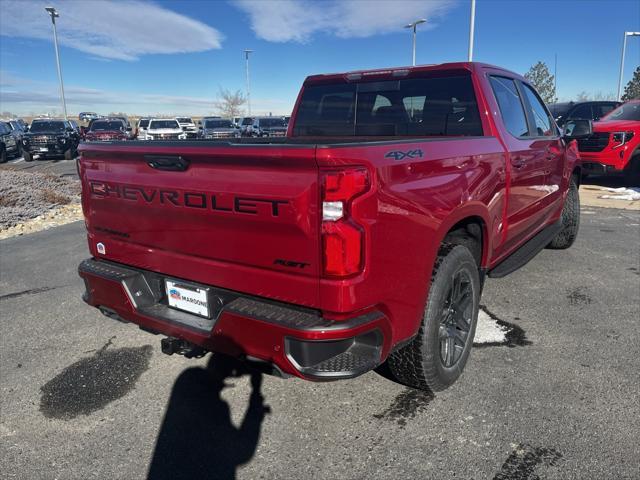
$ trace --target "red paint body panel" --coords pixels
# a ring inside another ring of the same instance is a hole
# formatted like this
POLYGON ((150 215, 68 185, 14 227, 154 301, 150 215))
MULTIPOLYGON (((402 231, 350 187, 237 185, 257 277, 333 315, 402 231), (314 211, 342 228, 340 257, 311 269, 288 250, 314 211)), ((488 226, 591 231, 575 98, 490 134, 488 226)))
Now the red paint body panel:
MULTIPOLYGON (((85 144, 81 146, 80 174, 83 185, 83 203, 91 255, 146 270, 318 310, 326 318, 342 321, 372 309, 385 315, 383 359, 394 345, 415 335, 420 324, 436 255, 448 231, 457 223, 471 217, 483 223, 483 268, 493 267, 546 226, 558 220, 576 159, 576 146, 566 146, 558 136, 525 140, 513 138, 505 129, 487 75, 495 73, 526 81, 515 74, 483 64, 455 64, 358 73, 376 79, 394 77, 396 70, 407 70, 406 77, 464 72, 472 77, 484 132, 484 137, 380 138, 333 142, 328 139, 305 139, 306 143, 289 140, 284 144, 171 143, 85 144), (321 205, 319 180, 322 170, 349 166, 365 167, 369 173, 370 189, 355 199, 350 207, 364 231, 364 266, 360 274, 338 280, 322 276, 321 205), (189 168, 182 172, 157 171, 148 165, 148 155, 174 155, 190 160, 189 168), (425 154, 420 158, 398 160, 384 156, 390 151, 419 149, 425 154), (293 269, 276 263, 277 259, 305 263, 306 267, 293 269), (515 171, 515 157, 526 157, 527 169, 515 171), (96 251, 98 241, 107 247, 104 256, 96 251), (177 195, 171 203, 166 192, 177 195), (272 207, 277 202, 277 216, 272 207)), ((282 354, 281 342, 288 333, 270 324, 225 315, 216 325, 249 355, 274 362, 286 372, 297 374, 282 354)), ((214 339, 139 315, 128 305, 123 293, 103 280, 91 278, 94 305, 108 305, 125 318, 148 327, 214 349, 224 349, 214 339)), ((345 80, 347 74, 308 77, 306 84, 345 80)), ((313 333, 314 339, 347 338, 355 332, 313 333)), ((299 96, 289 128, 291 138, 300 100, 299 96)))

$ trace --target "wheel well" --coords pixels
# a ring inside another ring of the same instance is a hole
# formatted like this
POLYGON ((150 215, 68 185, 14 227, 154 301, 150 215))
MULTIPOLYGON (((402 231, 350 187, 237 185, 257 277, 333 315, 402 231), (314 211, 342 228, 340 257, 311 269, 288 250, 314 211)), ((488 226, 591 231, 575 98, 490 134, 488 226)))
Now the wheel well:
POLYGON ((443 242, 446 243, 465 246, 470 250, 474 257, 478 266, 482 265, 484 242, 485 224, 481 217, 470 217, 462 220, 455 224, 447 233, 443 242))
POLYGON ((582 170, 580 166, 576 166, 573 170, 572 175, 572 177, 574 177, 577 187, 580 187, 581 182, 582 178, 582 170))

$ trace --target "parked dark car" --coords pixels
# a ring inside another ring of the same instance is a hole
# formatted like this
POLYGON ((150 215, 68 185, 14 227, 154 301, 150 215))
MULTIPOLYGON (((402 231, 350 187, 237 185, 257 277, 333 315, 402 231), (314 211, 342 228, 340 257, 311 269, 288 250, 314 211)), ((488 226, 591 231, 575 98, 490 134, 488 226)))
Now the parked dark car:
POLYGON ((234 138, 240 136, 240 130, 231 119, 213 118, 206 117, 202 119, 202 137, 206 139, 227 138, 234 138))
POLYGON ((87 141, 122 141, 129 140, 130 137, 126 130, 126 126, 123 120, 119 118, 105 118, 101 119, 97 119, 91 123, 91 127, 84 132, 84 139, 87 141))
POLYGON ((57 157, 62 156, 66 159, 71 159, 75 157, 77 153, 77 149, 80 139, 80 135, 69 122, 63 119, 37 119, 32 122, 29 130, 24 136, 22 143, 23 156, 26 162, 33 160, 34 155, 38 155, 42 157, 57 157))
POLYGON ((582 101, 578 102, 566 102, 550 104, 548 107, 558 126, 562 127, 568 120, 581 119, 586 119, 594 121, 598 120, 619 106, 622 102, 612 101, 582 101))
POLYGON ((11 129, 11 133, 15 140, 18 148, 18 154, 21 154, 22 150, 21 146, 22 144, 22 140, 27 129, 26 125, 18 119, 8 120, 5 122, 9 127, 11 129))
POLYGON ((287 123, 284 117, 247 117, 243 118, 241 126, 241 132, 242 136, 251 137, 284 137, 287 132, 287 123))
POLYGON ((0 163, 3 163, 7 161, 9 157, 13 157, 19 154, 17 143, 10 127, 7 122, 0 122, 0 163))

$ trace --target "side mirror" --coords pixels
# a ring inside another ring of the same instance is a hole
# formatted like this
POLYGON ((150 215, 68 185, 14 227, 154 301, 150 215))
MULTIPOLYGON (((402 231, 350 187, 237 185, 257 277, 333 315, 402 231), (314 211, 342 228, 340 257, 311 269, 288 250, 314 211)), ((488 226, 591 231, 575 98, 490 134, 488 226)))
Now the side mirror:
POLYGON ((566 122, 563 127, 563 137, 568 141, 581 139, 590 137, 593 132, 592 121, 587 119, 571 119, 566 122))

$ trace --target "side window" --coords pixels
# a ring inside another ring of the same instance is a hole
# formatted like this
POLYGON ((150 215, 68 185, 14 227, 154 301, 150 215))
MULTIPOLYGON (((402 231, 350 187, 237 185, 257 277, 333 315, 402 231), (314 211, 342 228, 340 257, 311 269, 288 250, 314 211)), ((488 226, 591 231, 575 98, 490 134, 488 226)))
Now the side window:
POLYGON ((542 101, 532 88, 529 85, 523 84, 525 94, 531 108, 531 112, 535 125, 536 133, 535 131, 535 136, 553 136, 555 132, 554 133, 553 123, 542 101))
POLYGON ((592 119, 592 114, 591 105, 587 104, 583 104, 578 106, 570 113, 569 118, 574 119, 592 119))
POLYGON ((593 119, 598 120, 603 117, 610 112, 615 108, 615 104, 601 104, 599 105, 594 105, 593 109, 594 111, 594 115, 593 119))
POLYGON ((493 91, 499 106, 503 121, 508 131, 513 135, 517 137, 522 137, 527 136, 529 132, 523 105, 514 81, 504 77, 492 76, 490 79, 493 91))

